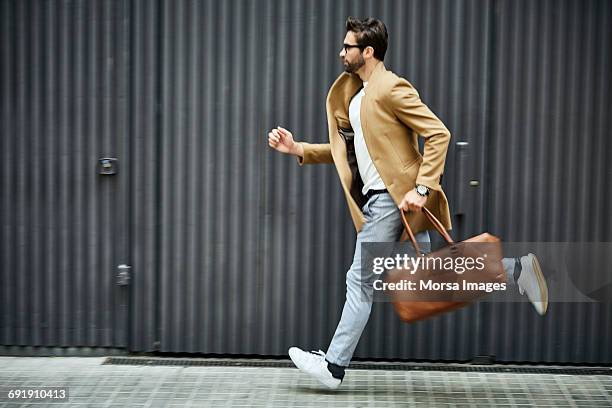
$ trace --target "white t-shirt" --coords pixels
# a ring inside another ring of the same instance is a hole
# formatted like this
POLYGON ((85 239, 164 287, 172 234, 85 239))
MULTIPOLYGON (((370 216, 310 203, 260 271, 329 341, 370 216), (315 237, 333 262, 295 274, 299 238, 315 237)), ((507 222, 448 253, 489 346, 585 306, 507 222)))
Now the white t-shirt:
POLYGON ((362 191, 364 195, 370 190, 376 190, 385 189, 386 187, 373 163, 368 151, 363 134, 360 118, 360 110, 362 98, 365 94, 365 90, 367 86, 367 82, 363 82, 363 87, 358 94, 353 97, 349 105, 349 119, 354 132, 354 140, 357 163, 360 175, 364 184, 362 191))

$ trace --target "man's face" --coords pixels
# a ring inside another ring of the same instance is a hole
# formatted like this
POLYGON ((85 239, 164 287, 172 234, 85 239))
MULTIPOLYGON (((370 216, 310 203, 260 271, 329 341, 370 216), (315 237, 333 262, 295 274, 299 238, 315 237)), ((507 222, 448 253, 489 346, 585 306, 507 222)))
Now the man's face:
MULTIPOLYGON (((341 50, 339 55, 342 61, 345 71, 349 73, 355 73, 366 63, 362 54, 362 49, 355 47, 343 47, 341 50)), ((355 33, 348 30, 344 39, 344 45, 358 45, 355 33)))

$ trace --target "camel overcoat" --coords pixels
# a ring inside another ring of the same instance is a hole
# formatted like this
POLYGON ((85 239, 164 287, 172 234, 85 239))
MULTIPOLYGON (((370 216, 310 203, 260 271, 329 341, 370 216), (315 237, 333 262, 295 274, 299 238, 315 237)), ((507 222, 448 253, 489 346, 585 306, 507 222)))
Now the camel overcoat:
MULTIPOLYGON (((416 89, 406 80, 387 70, 382 62, 378 62, 370 77, 361 103, 360 117, 363 134, 368 151, 373 163, 393 200, 399 204, 406 193, 418 184, 429 186, 430 192, 425 206, 442 222, 446 229, 451 229, 451 219, 447 199, 440 185, 451 133, 432 111, 422 102, 416 89), (418 135, 425 138, 423 155, 419 152, 418 135)), ((329 143, 317 144, 301 142, 304 152, 303 157, 298 157, 298 164, 325 163, 335 164, 356 230, 360 231, 365 220, 359 204, 360 192, 352 186, 355 181, 347 156, 347 143, 341 131, 351 130, 348 111, 350 99, 362 88, 362 82, 358 75, 343 72, 329 89, 326 104, 326 110, 328 123, 329 143)), ((423 214, 410 213, 409 221, 414 233, 434 228, 423 214)))

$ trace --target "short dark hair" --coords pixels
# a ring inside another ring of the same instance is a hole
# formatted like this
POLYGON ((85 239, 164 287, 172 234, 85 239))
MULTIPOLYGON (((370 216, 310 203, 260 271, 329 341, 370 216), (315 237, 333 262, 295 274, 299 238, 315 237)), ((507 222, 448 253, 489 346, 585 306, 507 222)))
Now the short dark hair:
POLYGON ((355 32, 358 44, 364 47, 371 46, 374 50, 374 57, 383 62, 388 45, 388 35, 386 27, 384 23, 378 19, 372 18, 359 19, 354 17, 348 17, 346 21, 346 31, 355 32))

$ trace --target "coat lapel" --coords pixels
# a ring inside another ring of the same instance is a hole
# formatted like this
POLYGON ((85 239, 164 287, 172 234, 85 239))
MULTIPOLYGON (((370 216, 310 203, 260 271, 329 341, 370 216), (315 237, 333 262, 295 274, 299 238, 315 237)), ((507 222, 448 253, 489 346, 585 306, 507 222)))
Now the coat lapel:
POLYGON ((370 77, 361 102, 360 113, 360 118, 363 135, 367 145, 370 133, 368 130, 368 111, 371 101, 372 95, 375 95, 377 89, 378 83, 382 73, 386 72, 386 69, 382 61, 375 66, 370 77))
POLYGON ((348 168, 348 163, 345 167, 346 158, 346 147, 344 142, 338 132, 338 127, 351 128, 348 113, 348 105, 355 92, 362 86, 362 82, 357 75, 350 74, 345 72, 339 76, 330 89, 328 94, 326 106, 328 118, 329 136, 332 156, 334 157, 335 163, 340 164, 338 167, 341 179, 350 183, 350 172, 348 168))
POLYGON ((332 118, 335 118, 339 126, 344 127, 350 127, 348 112, 348 107, 351 99, 357 91, 362 86, 362 82, 358 76, 344 72, 335 82, 332 86, 329 93, 327 102, 328 112, 332 118))

